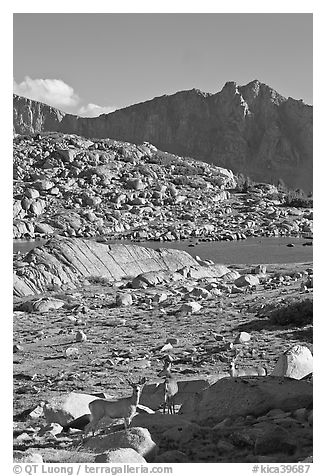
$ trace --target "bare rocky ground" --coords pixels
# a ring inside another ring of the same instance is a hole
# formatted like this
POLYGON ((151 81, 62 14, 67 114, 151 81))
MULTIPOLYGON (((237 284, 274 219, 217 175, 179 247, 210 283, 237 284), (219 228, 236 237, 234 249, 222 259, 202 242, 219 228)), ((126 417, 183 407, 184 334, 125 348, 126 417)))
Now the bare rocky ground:
MULTIPOLYGON (((65 292, 47 294, 65 303, 62 307, 46 312, 14 312, 14 414, 14 450, 32 451, 43 455, 43 461, 92 461, 103 449, 90 454, 89 448, 80 445, 80 431, 72 429, 70 433, 58 433, 46 424, 40 405, 58 395, 67 395, 71 392, 106 395, 116 397, 130 395, 126 377, 136 380, 145 375, 150 383, 163 382, 157 375, 162 366, 162 357, 168 353, 174 357, 173 371, 178 381, 187 380, 218 379, 218 374, 228 370, 228 362, 236 353, 240 369, 264 363, 270 374, 282 353, 296 344, 312 347, 312 325, 283 325, 270 323, 269 304, 297 297, 312 297, 312 290, 303 287, 312 272, 310 263, 285 265, 268 265, 266 278, 248 292, 233 292, 219 279, 185 280, 143 289, 130 289, 127 281, 118 286, 102 282, 65 292), (182 304, 196 301, 203 307, 198 311, 186 313, 180 312, 182 304), (116 296, 131 294, 132 298, 130 305, 117 305, 116 296), (245 343, 235 343, 241 331, 248 333, 251 339, 245 343), (76 342, 77 331, 82 331, 87 337, 86 341, 76 342), (172 345, 162 349, 170 338, 172 345)), ((237 416, 206 426, 190 422, 191 415, 166 416, 164 421, 148 423, 146 415, 139 425, 149 428, 152 438, 157 445, 155 452, 147 461, 204 462, 301 461, 312 454, 312 427, 308 420, 310 409, 301 408, 299 402, 288 411, 273 409, 262 415, 237 416)), ((16 299, 15 308, 24 301, 32 298, 16 299)), ((248 270, 243 265, 236 268, 241 274, 248 270)), ((152 407, 147 397, 145 406, 152 407)), ((120 427, 114 426, 110 431, 116 431, 120 427)), ((157 413, 162 413, 161 409, 154 408, 157 413)))
POLYGON ((295 345, 299 353, 312 349, 312 263, 260 267, 234 266, 229 270, 179 252, 156 252, 101 244, 83 238, 172 241, 191 238, 207 241, 244 239, 253 236, 312 236, 313 213, 310 208, 284 207, 284 194, 271 185, 261 184, 239 193, 233 173, 228 170, 161 152, 149 144, 139 146, 107 139, 87 140, 77 136, 53 133, 33 136, 16 136, 14 140, 14 238, 53 238, 50 243, 24 256, 14 255, 14 448, 16 461, 32 461, 59 462, 298 462, 312 457, 312 383, 309 356, 298 363, 299 376, 286 373, 277 376, 232 378, 226 373, 231 359, 235 356, 240 369, 263 364, 272 374, 280 357, 295 345), (144 375, 148 380, 140 401, 141 406, 130 430, 121 432, 120 422, 81 444, 80 433, 87 420, 88 407, 84 401, 101 396, 118 397, 131 395, 125 378, 136 380, 144 375), (173 372, 179 383, 176 415, 162 415, 163 392, 162 381, 157 374, 167 353, 173 357, 173 372), (281 309, 297 299, 301 302, 289 313, 272 311, 278 304, 281 309), (151 283, 137 277, 145 272, 153 273, 151 283), (69 413, 62 411, 67 399, 73 403, 69 413))

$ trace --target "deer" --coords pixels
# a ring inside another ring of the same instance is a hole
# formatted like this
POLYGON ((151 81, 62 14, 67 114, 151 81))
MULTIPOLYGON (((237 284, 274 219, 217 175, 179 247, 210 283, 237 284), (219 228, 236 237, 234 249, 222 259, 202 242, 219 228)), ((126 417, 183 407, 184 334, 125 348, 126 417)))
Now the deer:
POLYGON ((163 413, 165 414, 167 406, 168 414, 175 414, 175 407, 174 398, 178 391, 178 385, 176 379, 172 376, 171 372, 172 362, 167 359, 164 364, 164 368, 158 373, 158 376, 165 377, 164 386, 164 396, 163 413))
POLYGON ((237 361, 234 359, 232 359, 229 366, 229 373, 231 377, 235 377, 256 376, 266 376, 267 374, 267 368, 264 366, 252 367, 245 369, 238 369, 235 363, 237 361))
POLYGON ((104 416, 111 420, 123 418, 124 422, 125 430, 129 428, 132 420, 135 415, 142 391, 146 381, 144 376, 138 383, 134 383, 128 379, 126 379, 127 383, 132 387, 133 391, 131 397, 123 398, 117 400, 97 399, 89 403, 90 417, 90 421, 88 425, 86 425, 84 432, 84 438, 86 438, 87 434, 92 430, 93 437, 100 421, 104 416))

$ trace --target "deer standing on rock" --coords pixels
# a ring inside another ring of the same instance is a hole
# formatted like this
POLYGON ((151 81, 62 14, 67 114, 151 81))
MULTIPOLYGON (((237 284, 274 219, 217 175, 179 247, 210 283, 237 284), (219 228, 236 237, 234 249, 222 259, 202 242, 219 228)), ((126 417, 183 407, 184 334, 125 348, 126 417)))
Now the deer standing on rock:
POLYGON ((178 384, 176 380, 171 373, 172 361, 165 361, 164 368, 157 375, 161 377, 165 377, 164 386, 164 396, 163 413, 165 414, 167 406, 168 414, 175 414, 175 404, 174 400, 175 396, 178 392, 178 384))
POLYGON ((126 380, 133 390, 132 396, 115 400, 97 399, 89 403, 89 408, 91 415, 89 424, 85 428, 84 433, 84 437, 86 437, 89 431, 92 429, 93 437, 101 419, 105 417, 111 420, 123 418, 124 420, 125 429, 129 428, 132 419, 135 415, 142 391, 146 381, 144 376, 138 383, 134 383, 128 379, 126 380))

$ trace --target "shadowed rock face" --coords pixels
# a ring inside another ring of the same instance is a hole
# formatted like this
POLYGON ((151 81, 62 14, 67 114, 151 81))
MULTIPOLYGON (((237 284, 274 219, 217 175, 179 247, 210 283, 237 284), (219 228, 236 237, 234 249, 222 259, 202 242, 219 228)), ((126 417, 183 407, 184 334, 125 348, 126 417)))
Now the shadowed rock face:
POLYGON ((313 389, 312 385, 308 382, 288 378, 265 376, 262 377, 223 378, 208 388, 201 391, 193 395, 184 403, 179 412, 183 416, 190 417, 194 420, 202 422, 211 419, 217 421, 221 421, 228 417, 242 416, 247 414, 258 416, 263 414, 272 409, 280 409, 284 411, 293 411, 299 408, 306 407, 312 404, 312 393, 313 389))
POLYGON ((204 93, 198 90, 182 91, 170 96, 163 96, 95 118, 82 118, 64 113, 46 105, 25 98, 14 96, 14 132, 22 134, 49 131, 56 131, 81 135, 94 138, 111 138, 138 143, 148 141, 160 149, 180 155, 193 157, 199 160, 210 162, 249 175, 256 181, 276 182, 280 177, 292 188, 302 188, 307 191, 312 190, 312 107, 292 98, 284 98, 268 86, 256 80, 240 87, 233 82, 226 83, 222 90, 216 94, 204 93))

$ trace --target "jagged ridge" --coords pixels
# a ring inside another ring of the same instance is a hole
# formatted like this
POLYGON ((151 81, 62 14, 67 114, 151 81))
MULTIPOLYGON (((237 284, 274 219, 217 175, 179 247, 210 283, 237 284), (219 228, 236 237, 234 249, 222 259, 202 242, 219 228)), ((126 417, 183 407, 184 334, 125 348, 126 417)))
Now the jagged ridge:
POLYGON ((142 103, 136 104, 96 118, 83 118, 64 113, 44 104, 14 95, 14 132, 22 134, 50 131, 78 134, 89 138, 103 138, 107 137, 137 143, 147 141, 162 149, 179 155, 188 156, 250 175, 254 180, 274 182, 281 178, 292 188, 302 188, 307 191, 312 190, 312 107, 292 98, 285 98, 267 85, 255 80, 244 86, 239 86, 234 82, 227 82, 221 91, 215 94, 204 93, 196 89, 178 92, 169 96, 164 95, 142 103))

